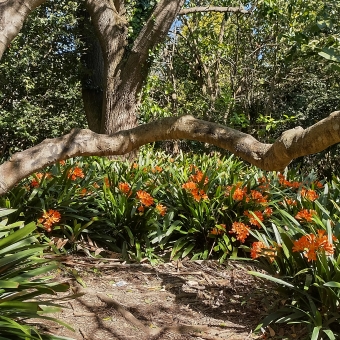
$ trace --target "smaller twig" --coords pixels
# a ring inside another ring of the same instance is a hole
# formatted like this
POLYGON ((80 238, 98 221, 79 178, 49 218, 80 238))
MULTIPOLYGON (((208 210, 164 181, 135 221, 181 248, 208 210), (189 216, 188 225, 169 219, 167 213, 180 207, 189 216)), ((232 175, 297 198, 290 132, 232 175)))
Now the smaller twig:
POLYGON ((73 316, 77 317, 81 317, 83 316, 87 317, 91 317, 96 315, 96 313, 90 312, 78 312, 74 311, 73 314, 73 316))
POLYGON ((90 340, 90 339, 83 330, 79 328, 79 330, 80 334, 84 337, 82 338, 86 340, 90 340))
POLYGON ((133 314, 128 311, 119 303, 106 295, 102 293, 96 293, 97 297, 104 302, 110 306, 113 306, 115 309, 117 311, 129 322, 135 326, 143 331, 144 333, 149 334, 149 329, 140 321, 136 318, 135 318, 133 314))

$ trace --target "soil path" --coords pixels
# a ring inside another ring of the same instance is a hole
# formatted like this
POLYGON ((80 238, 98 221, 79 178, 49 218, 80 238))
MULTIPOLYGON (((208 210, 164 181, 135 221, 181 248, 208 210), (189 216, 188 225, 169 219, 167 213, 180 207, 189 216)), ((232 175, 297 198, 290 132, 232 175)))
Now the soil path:
MULTIPOLYGON (((47 331, 79 340, 134 340, 155 339, 188 340, 230 340, 263 339, 268 337, 264 334, 254 335, 253 331, 268 308, 278 296, 275 290, 247 273, 252 268, 242 263, 229 261, 227 264, 221 265, 213 261, 189 261, 163 264, 155 266, 147 264, 126 264, 114 261, 97 261, 93 259, 81 257, 73 257, 66 260, 65 267, 74 275, 65 279, 72 281, 72 291, 85 294, 82 296, 64 303, 65 308, 56 317, 72 326, 75 333, 55 323, 47 323, 44 327, 47 331)), ((281 339, 298 339, 298 333, 289 338, 285 329, 270 329, 271 333, 281 339)))

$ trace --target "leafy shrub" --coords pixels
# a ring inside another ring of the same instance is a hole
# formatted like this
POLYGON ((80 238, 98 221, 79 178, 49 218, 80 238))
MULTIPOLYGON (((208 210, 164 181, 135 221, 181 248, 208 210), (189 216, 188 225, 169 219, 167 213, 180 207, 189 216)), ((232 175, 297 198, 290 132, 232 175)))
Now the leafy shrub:
MULTIPOLYGON (((52 313, 59 310, 56 300, 56 292, 64 292, 68 290, 69 285, 56 282, 51 282, 49 276, 42 276, 57 268, 57 265, 46 259, 41 256, 46 245, 40 243, 38 239, 31 234, 36 230, 36 225, 32 222, 26 225, 22 222, 17 222, 9 225, 7 218, 0 221, 0 338, 9 340, 16 339, 67 339, 47 334, 43 334, 25 321, 33 318, 45 320, 46 319, 62 323, 57 320, 45 315, 47 313, 52 313), (53 295, 53 299, 41 298, 47 294, 53 295)), ((3 217, 12 212, 11 210, 0 209, 0 217, 3 217)))
POLYGON ((339 180, 335 178, 329 183, 320 183, 312 171, 306 178, 291 171, 285 174, 266 172, 247 166, 233 157, 225 158, 218 154, 193 156, 179 154, 175 159, 163 153, 142 152, 138 160, 134 163, 95 158, 82 158, 56 164, 40 173, 35 174, 16 187, 5 197, 1 198, 2 206, 19 209, 13 215, 13 222, 22 217, 27 221, 36 221, 43 237, 66 240, 73 250, 87 237, 108 249, 120 252, 125 260, 142 260, 146 258, 153 263, 167 259, 175 260, 186 257, 193 259, 218 258, 221 262, 228 257, 254 259, 266 272, 252 273, 278 283, 286 296, 284 305, 263 321, 262 326, 275 322, 309 322, 314 339, 323 332, 331 339, 339 332, 337 324, 339 320, 339 237, 340 232, 339 213, 340 187, 339 180))

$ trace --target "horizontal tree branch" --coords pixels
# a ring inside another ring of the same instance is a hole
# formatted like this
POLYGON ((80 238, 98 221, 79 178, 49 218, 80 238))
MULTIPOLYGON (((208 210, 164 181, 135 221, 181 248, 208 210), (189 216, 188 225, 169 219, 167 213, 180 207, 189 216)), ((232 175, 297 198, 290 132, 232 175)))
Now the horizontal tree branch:
POLYGON ((200 7, 194 7, 182 9, 179 13, 179 15, 183 15, 200 12, 220 12, 224 13, 226 12, 235 13, 250 14, 250 12, 246 10, 239 7, 229 7, 209 6, 202 6, 200 7))
POLYGON ((340 141, 340 111, 336 111, 326 118, 306 129, 299 127, 286 131, 272 144, 265 144, 258 141, 252 136, 222 125, 197 119, 191 116, 169 117, 110 135, 97 134, 89 130, 74 129, 67 135, 53 139, 47 139, 41 143, 25 151, 14 154, 10 160, 0 165, 0 195, 4 194, 22 179, 44 167, 56 163, 57 161, 77 156, 87 156, 94 155, 98 156, 121 155, 126 154, 143 145, 157 141, 176 139, 184 139, 200 141, 211 144, 230 151, 250 163, 265 170, 273 170, 282 171, 295 158, 319 152, 340 141))

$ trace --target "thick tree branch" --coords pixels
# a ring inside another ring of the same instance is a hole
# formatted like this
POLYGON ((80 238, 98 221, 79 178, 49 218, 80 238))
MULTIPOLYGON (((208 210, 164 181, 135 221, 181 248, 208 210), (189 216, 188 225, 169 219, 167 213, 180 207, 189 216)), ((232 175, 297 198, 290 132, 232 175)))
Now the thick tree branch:
POLYGON ((189 139, 209 143, 230 151, 252 164, 265 170, 277 170, 281 171, 295 158, 319 152, 340 141, 340 111, 336 111, 326 118, 306 129, 299 127, 286 131, 272 144, 265 144, 258 141, 250 135, 241 132, 221 125, 196 119, 192 116, 172 117, 167 118, 124 131, 120 131, 112 135, 101 135, 88 130, 75 129, 65 136, 53 139, 48 139, 34 147, 19 153, 14 154, 11 159, 0 166, 0 195, 4 194, 22 179, 44 167, 55 163, 60 160, 78 156, 86 156, 93 155, 102 156, 126 154, 143 145, 156 141, 175 139, 189 139))
POLYGON ((164 39, 168 33, 173 22, 184 3, 184 0, 160 0, 151 14, 147 22, 139 34, 134 43, 131 56, 128 64, 132 65, 136 62, 142 65, 145 63, 149 55, 149 51, 164 39))
POLYGON ((4 52, 9 45, 11 41, 15 38, 20 31, 22 27, 25 20, 32 11, 47 0, 2 0, 0 3, 0 60, 4 52))
POLYGON ((219 12, 226 13, 224 12, 235 13, 250 14, 250 12, 244 9, 237 7, 223 7, 213 6, 209 6, 207 7, 194 7, 182 9, 179 13, 179 15, 183 15, 200 12, 219 12))

